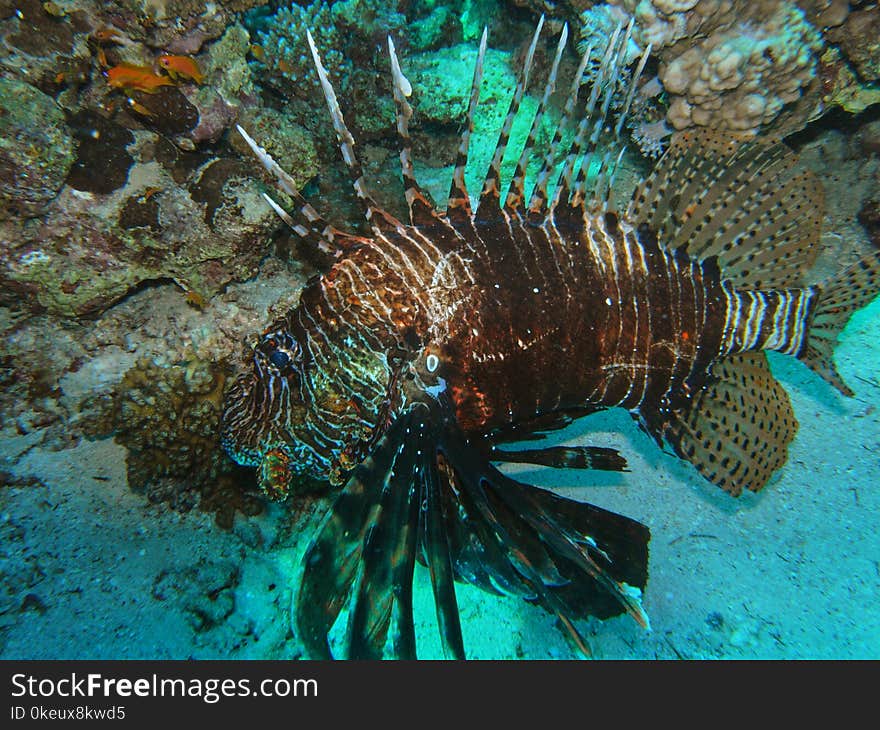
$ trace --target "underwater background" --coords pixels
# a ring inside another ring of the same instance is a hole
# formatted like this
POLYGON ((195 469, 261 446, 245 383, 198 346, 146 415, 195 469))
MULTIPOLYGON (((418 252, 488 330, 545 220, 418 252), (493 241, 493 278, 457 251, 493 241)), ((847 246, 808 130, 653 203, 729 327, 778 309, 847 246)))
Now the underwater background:
MULTIPOLYGON (((677 130, 702 126, 733 134, 784 137, 825 188, 822 248, 812 279, 819 281, 880 244, 880 7, 877 2, 745 0, 449 0, 365 0, 281 2, 177 0, 0 0, 0 601, 0 657, 13 659, 298 658, 303 654, 289 617, 302 554, 327 503, 328 486, 317 484, 279 505, 261 498, 253 471, 236 466, 219 448, 219 424, 225 390, 246 359, 251 335, 295 303, 307 278, 328 268, 329 260, 303 247, 260 197, 269 184, 234 127, 239 123, 288 170, 317 211, 341 227, 359 226, 361 218, 304 43, 306 28, 314 33, 379 203, 402 216, 405 209, 385 38, 391 33, 412 86, 414 160, 420 183, 442 202, 448 189, 480 34, 488 26, 489 44, 468 172, 471 190, 478 190, 539 15, 551 26, 538 45, 532 84, 510 146, 521 147, 563 22, 572 34, 560 77, 569 79, 577 67, 579 46, 604 40, 618 23, 635 18, 632 59, 650 42, 652 51, 625 133, 627 144, 614 195, 623 202, 677 130)), ((836 352, 838 369, 857 394, 846 399, 794 359, 770 355, 773 372, 789 393, 800 425, 786 464, 762 492, 731 499, 642 432, 622 410, 589 416, 540 443, 609 445, 626 456, 631 471, 618 474, 504 466, 523 480, 637 519, 651 527, 650 576, 644 601, 653 629, 647 633, 626 617, 581 623, 598 658, 880 658, 880 373, 880 300, 853 316, 836 352)), ((458 584, 465 647, 473 658, 571 659, 575 653, 542 609, 458 584)), ((420 657, 442 657, 427 570, 417 565, 415 605, 420 657)), ((565 103, 566 81, 552 103, 535 148, 538 165, 565 103)))

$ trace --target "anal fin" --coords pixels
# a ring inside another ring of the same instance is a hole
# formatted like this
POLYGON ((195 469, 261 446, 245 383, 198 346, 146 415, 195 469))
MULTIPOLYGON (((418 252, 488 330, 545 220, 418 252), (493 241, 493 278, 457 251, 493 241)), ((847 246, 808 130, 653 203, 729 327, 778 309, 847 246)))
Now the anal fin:
POLYGON ((734 496, 738 496, 744 488, 757 492, 765 485, 772 475, 787 460, 787 447, 794 437, 798 424, 786 391, 771 374, 764 352, 750 352, 730 356, 714 363, 709 381, 702 389, 664 419, 654 417, 649 413, 642 413, 642 421, 653 435, 664 437, 680 457, 692 463, 704 477, 734 496))

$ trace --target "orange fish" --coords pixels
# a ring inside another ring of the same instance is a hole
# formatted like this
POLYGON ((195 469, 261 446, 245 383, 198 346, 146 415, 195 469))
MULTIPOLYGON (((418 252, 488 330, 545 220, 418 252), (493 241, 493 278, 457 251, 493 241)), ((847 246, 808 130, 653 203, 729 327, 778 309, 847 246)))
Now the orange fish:
POLYGON ((110 26, 105 26, 94 31, 90 38, 99 44, 118 45, 122 45, 129 46, 134 43, 128 38, 117 28, 110 26))
POLYGON ((167 77, 155 73, 152 68, 125 63, 121 63, 106 70, 107 81, 111 87, 128 91, 142 91, 148 93, 156 93, 160 87, 174 85, 173 81, 167 77))
POLYGON ((199 85, 203 82, 204 76, 195 60, 188 56, 170 55, 164 54, 159 57, 158 61, 159 65, 168 72, 172 79, 176 80, 180 77, 192 80, 199 85))

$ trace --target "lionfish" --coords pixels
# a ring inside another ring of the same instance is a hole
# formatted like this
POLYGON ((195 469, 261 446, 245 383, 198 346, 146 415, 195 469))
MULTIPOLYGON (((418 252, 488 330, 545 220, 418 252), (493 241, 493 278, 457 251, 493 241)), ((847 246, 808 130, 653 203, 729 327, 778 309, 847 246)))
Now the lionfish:
POLYGON ((834 368, 832 350, 851 313, 866 304, 880 291, 880 251, 870 255, 818 286, 803 281, 817 253, 823 204, 821 188, 811 175, 793 171, 794 155, 780 142, 720 138, 704 130, 679 133, 649 176, 639 183, 625 211, 615 211, 609 192, 621 155, 599 153, 602 138, 620 150, 620 131, 651 48, 646 48, 627 84, 623 58, 633 25, 616 30, 601 53, 581 114, 577 99, 593 49, 586 50, 530 195, 525 194, 526 165, 556 80, 568 33, 564 28, 523 150, 501 204, 500 170, 514 119, 527 86, 543 17, 531 41, 479 196, 473 208, 464 177, 488 38, 483 31, 446 210, 437 210, 414 177, 409 129, 411 87, 388 40, 403 180, 410 218, 407 224, 377 205, 369 190, 336 96, 310 33, 306 37, 340 148, 373 235, 348 234, 327 222, 298 192, 290 176, 239 127, 257 157, 294 204, 290 212, 266 195, 268 203, 306 242, 337 256, 330 270, 306 284, 298 305, 268 327, 254 345, 252 366, 232 387, 224 412, 223 444, 237 463, 259 467, 261 487, 269 498, 284 499, 298 478, 319 478, 341 488, 305 553, 294 618, 299 637, 313 657, 332 657, 330 634, 344 608, 349 612, 341 654, 350 658, 416 657, 412 582, 416 560, 429 570, 445 656, 465 657, 454 581, 466 581, 491 593, 518 596, 555 614, 563 631, 586 656, 590 650, 574 622, 627 613, 646 628, 649 622, 641 602, 647 579, 649 528, 632 519, 514 480, 494 464, 521 462, 568 468, 625 470, 626 460, 613 449, 586 446, 515 450, 498 446, 564 426, 578 416, 614 407, 625 408, 661 447, 665 443, 709 480, 733 495, 760 490, 784 461, 798 425, 787 394, 770 372, 764 350, 796 356, 844 394, 852 394, 834 368), (609 122, 612 107, 620 111, 616 125, 609 122))

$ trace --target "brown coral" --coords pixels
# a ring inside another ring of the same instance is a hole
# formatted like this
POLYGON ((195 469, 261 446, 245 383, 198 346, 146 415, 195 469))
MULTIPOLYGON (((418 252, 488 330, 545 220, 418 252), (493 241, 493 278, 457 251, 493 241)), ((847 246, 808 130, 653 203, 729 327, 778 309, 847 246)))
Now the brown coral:
POLYGON ((875 5, 851 12, 843 24, 829 33, 829 39, 839 44, 841 51, 851 64, 862 81, 873 82, 880 80, 880 7, 875 5))
POLYGON ((185 362, 165 368, 143 358, 127 371, 115 391, 104 398, 104 415, 88 425, 88 434, 94 437, 113 435, 129 452, 127 467, 129 487, 146 493, 151 501, 162 502, 179 511, 187 511, 197 505, 214 513, 219 525, 230 528, 236 511, 249 515, 260 513, 262 502, 247 491, 253 487, 252 476, 231 463, 220 447, 219 428, 223 396, 228 374, 225 364, 205 361, 194 357, 185 362))
POLYGON ((658 77, 668 97, 667 122, 676 129, 701 126, 752 134, 770 129, 785 134, 795 131, 822 113, 820 85, 815 76, 824 44, 820 29, 822 23, 840 23, 847 13, 836 0, 805 1, 806 9, 789 0, 611 0, 606 4, 595 4, 580 16, 584 41, 619 22, 635 19, 634 40, 643 48, 650 43, 653 54, 659 61, 658 77))
POLYGON ((144 131, 132 132, 86 111, 75 118, 92 122, 78 127, 82 151, 66 185, 51 203, 43 219, 7 221, 4 234, 12 244, 0 251, 0 284, 27 292, 24 304, 69 317, 100 312, 145 282, 166 279, 182 281, 206 297, 233 280, 252 276, 281 222, 261 201, 259 184, 251 175, 259 172, 233 158, 181 151, 156 134, 144 131))

